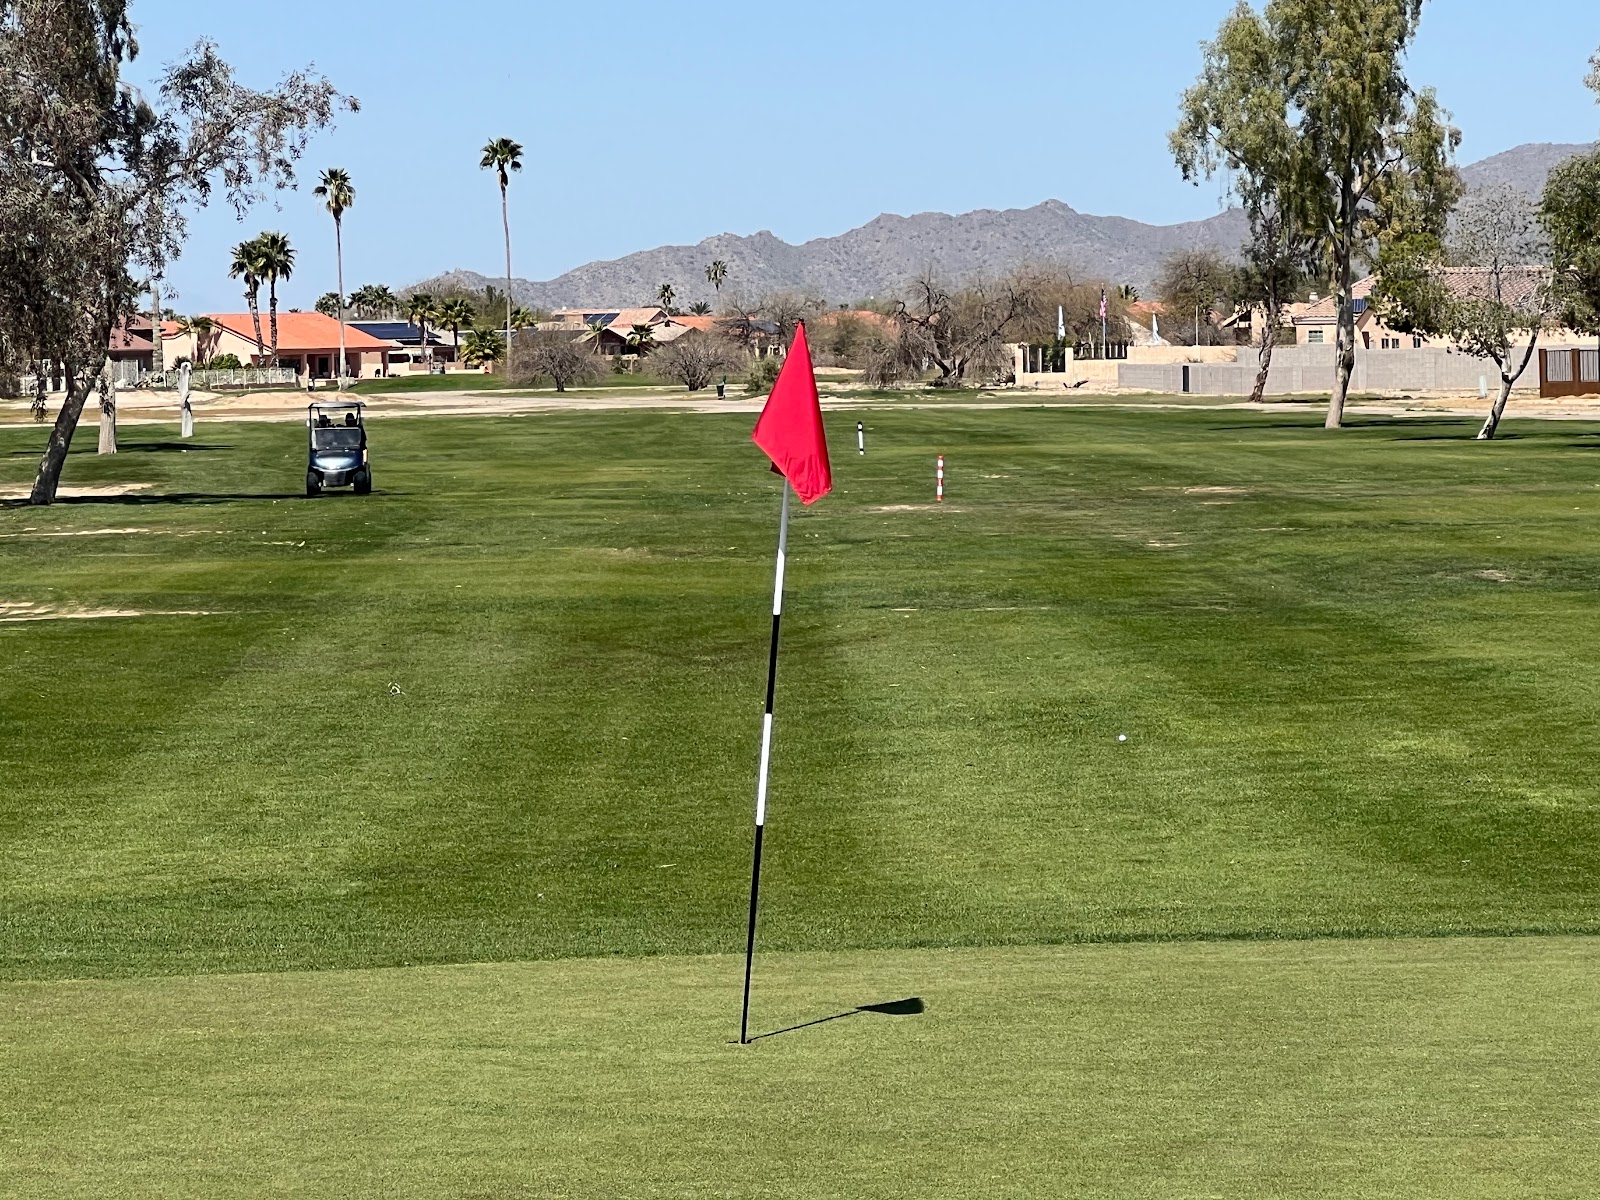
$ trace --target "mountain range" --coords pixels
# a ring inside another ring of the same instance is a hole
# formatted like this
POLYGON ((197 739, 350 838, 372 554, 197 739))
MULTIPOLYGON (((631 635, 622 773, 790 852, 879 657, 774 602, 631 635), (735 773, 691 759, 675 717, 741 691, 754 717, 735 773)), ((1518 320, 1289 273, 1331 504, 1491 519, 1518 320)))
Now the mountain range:
MULTIPOLYGON (((517 303, 544 308, 575 306, 622 307, 651 301, 662 281, 672 283, 681 306, 715 297, 703 274, 708 263, 718 258, 730 264, 726 290, 749 295, 791 290, 841 303, 891 293, 930 267, 946 279, 997 274, 1030 263, 1055 262, 1089 278, 1100 277, 1150 290, 1163 258, 1176 249, 1209 248, 1233 256, 1246 237, 1245 220, 1238 210, 1228 210, 1202 221, 1154 226, 1125 218, 1082 214, 1056 199, 1029 208, 948 214, 884 215, 843 234, 791 245, 765 230, 749 236, 721 233, 692 246, 664 246, 608 261, 592 262, 547 281, 513 280, 512 291, 517 303)), ((1529 143, 1462 168, 1469 188, 1506 183, 1536 194, 1555 165, 1591 147, 1529 143)), ((457 269, 415 284, 406 291, 480 290, 500 279, 457 269)))

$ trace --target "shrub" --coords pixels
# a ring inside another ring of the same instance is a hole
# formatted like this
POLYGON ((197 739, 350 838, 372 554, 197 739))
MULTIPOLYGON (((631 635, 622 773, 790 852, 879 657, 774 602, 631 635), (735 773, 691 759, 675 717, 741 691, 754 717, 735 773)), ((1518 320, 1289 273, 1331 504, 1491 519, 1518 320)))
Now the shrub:
POLYGON ((656 353, 651 360, 656 373, 681 383, 691 392, 703 389, 718 375, 737 368, 744 360, 740 351, 723 339, 697 332, 689 332, 678 338, 656 353))
POLYGON ((519 339, 512 356, 511 377, 514 382, 551 381, 558 392, 564 391, 568 384, 580 382, 593 378, 598 369, 594 357, 585 345, 574 340, 570 333, 559 331, 537 332, 519 339))
POLYGON ((223 370, 232 370, 241 369, 243 365, 240 359, 234 353, 224 353, 209 360, 206 365, 206 369, 223 370))
POLYGON ((771 391, 781 368, 781 360, 774 356, 769 355, 755 360, 752 364, 744 384, 747 394, 760 394, 771 391))

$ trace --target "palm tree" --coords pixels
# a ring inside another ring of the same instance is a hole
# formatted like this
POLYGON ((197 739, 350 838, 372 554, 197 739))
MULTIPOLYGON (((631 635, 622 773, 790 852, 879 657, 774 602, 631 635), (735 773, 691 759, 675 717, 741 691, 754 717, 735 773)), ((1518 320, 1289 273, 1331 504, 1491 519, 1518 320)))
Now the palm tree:
POLYGON ((452 330, 457 358, 460 359, 460 327, 472 325, 476 316, 476 306, 464 297, 457 296, 447 299, 438 306, 437 317, 440 323, 452 330))
POLYGON ((511 328, 515 331, 520 331, 536 325, 541 318, 538 312, 523 306, 515 306, 511 314, 511 328))
POLYGON ((215 330, 215 324, 209 317, 202 315, 178 318, 178 331, 180 335, 193 334, 195 339, 194 364, 197 369, 203 367, 209 355, 209 344, 215 330))
POLYGON ((711 283, 715 290, 718 303, 720 304, 720 289, 728 273, 728 265, 724 260, 716 259, 707 266, 705 273, 707 281, 711 283))
POLYGON ((675 296, 675 291, 670 283, 664 282, 658 287, 657 299, 660 306, 666 311, 669 316, 674 314, 673 303, 675 296))
POLYGON ((430 293, 420 292, 409 296, 406 301, 406 318, 418 327, 420 335, 420 343, 424 356, 424 361, 431 367, 431 348, 428 342, 428 325, 437 317, 439 305, 430 293))
POLYGON ((324 200, 327 210, 333 217, 336 233, 336 254, 338 291, 340 302, 339 322, 340 332, 339 387, 344 388, 346 371, 345 294, 342 272, 342 215, 354 204, 355 194, 348 172, 341 168, 330 168, 322 171, 319 184, 313 189, 313 195, 324 200))
POLYGON ((689 314, 700 316, 712 314, 712 307, 708 302, 702 301, 697 301, 690 305, 689 310, 689 314))
POLYGON ((230 277, 244 279, 245 293, 254 328, 258 357, 265 355, 265 344, 262 334, 258 303, 262 268, 259 239, 241 241, 233 249, 229 272, 230 277))
POLYGON ((649 325, 641 324, 632 325, 631 333, 626 337, 626 344, 638 356, 642 358, 655 346, 653 330, 649 325))
POLYGON ((276 367, 278 348, 278 305, 276 285, 280 278, 286 280, 291 278, 296 254, 285 234, 278 232, 264 232, 257 239, 261 272, 269 287, 269 302, 271 355, 267 365, 276 367))
POLYGON ((595 348, 596 355, 602 354, 602 336, 607 326, 603 320, 597 319, 587 323, 587 328, 593 337, 595 348))
POLYGON ((509 138, 501 137, 490 141, 484 146, 480 166, 483 170, 492 168, 496 171, 502 198, 502 216, 505 242, 507 281, 506 310, 506 342, 509 347, 512 333, 512 285, 511 245, 509 231, 508 200, 509 171, 521 172, 522 166, 521 156, 522 146, 509 138))
POLYGON ((469 331, 466 348, 463 354, 463 362, 469 365, 478 365, 488 361, 498 361, 505 352, 505 344, 499 331, 474 328, 469 331))

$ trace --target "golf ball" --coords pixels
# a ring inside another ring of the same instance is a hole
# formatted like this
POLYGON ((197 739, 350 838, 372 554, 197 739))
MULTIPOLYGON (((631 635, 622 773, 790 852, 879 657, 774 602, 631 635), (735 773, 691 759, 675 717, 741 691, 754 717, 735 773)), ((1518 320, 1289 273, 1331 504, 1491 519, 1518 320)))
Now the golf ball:
POLYGON ((1119 733, 1117 736, 1117 740, 1120 744, 1120 742, 1126 742, 1128 736, 1124 733, 1119 733))

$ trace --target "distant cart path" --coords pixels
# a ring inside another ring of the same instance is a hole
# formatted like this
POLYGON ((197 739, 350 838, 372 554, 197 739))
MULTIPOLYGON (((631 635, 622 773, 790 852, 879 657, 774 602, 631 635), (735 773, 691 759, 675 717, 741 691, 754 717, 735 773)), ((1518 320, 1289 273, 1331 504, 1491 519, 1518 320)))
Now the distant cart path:
MULTIPOLYGON (((685 413, 758 413, 765 397, 740 394, 721 401, 710 391, 691 394, 667 388, 554 391, 550 390, 502 391, 469 389, 408 394, 367 393, 360 396, 372 417, 413 416, 515 415, 557 411, 658 410, 685 413)), ((1314 397, 1254 404, 1245 400, 1140 394, 1065 395, 1012 389, 960 392, 947 397, 931 391, 880 392, 821 384, 825 409, 882 408, 952 409, 1081 408, 1164 409, 1305 413, 1325 403, 1314 397)), ((302 420, 307 402, 333 394, 276 391, 230 394, 195 393, 193 400, 197 418, 276 422, 302 420)), ((1353 416, 1481 416, 1487 402, 1455 394, 1360 399, 1346 409, 1353 416)), ((1516 419, 1600 420, 1600 398, 1555 400, 1513 399, 1509 415, 1516 419)), ((119 424, 171 423, 179 420, 175 396, 133 392, 119 397, 119 424)), ((0 425, 33 424, 26 400, 0 401, 0 425)), ((90 425, 99 419, 90 406, 83 421, 90 425)))

